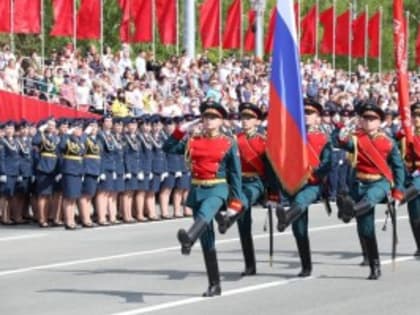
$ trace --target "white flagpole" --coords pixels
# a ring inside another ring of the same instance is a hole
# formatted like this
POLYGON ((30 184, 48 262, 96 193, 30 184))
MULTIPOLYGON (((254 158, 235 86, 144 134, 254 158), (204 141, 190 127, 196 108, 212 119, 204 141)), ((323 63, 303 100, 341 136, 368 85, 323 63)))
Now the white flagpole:
POLYGON ((40 12, 41 22, 41 65, 42 71, 44 71, 45 61, 45 27, 44 22, 45 24, 44 7, 44 0, 41 0, 40 12))
POLYGON ((219 63, 222 59, 222 53, 223 55, 222 46, 222 18, 223 4, 222 0, 220 0, 219 3, 219 63))
POLYGON ((349 31, 348 38, 349 36, 348 44, 349 48, 348 46, 348 71, 349 77, 351 74, 352 64, 352 51, 351 47, 352 41, 352 5, 350 2, 349 7, 349 31))
POLYGON ((379 41, 378 46, 379 44, 379 50, 378 55, 379 53, 378 64, 378 71, 381 76, 382 70, 382 30, 383 12, 383 8, 384 7, 380 6, 379 10, 379 31, 378 35, 379 37, 379 41))
POLYGON ((333 44, 332 58, 332 66, 334 70, 336 66, 336 0, 333 0, 333 41, 332 46, 333 44))
POLYGON ((368 22, 369 16, 368 5, 366 5, 365 8, 365 24, 364 33, 365 31, 364 38, 364 66, 367 67, 368 63, 368 22))
POLYGON ((179 56, 179 28, 179 0, 176 0, 176 4, 175 2, 176 8, 176 55, 179 56))
POLYGON ((15 1, 11 0, 11 4, 10 19, 10 32, 11 50, 14 55, 15 49, 14 32, 14 2, 15 1))
POLYGON ((104 0, 100 0, 100 50, 101 62, 103 61, 104 47, 104 0))
MULTIPOLYGON (((300 43, 301 27, 301 0, 298 0, 298 9, 297 16, 298 14, 297 20, 298 24, 297 27, 298 43, 300 43)), ((297 46, 300 47, 300 45, 297 46)))
POLYGON ((320 14, 319 9, 319 0, 316 0, 316 22, 315 39, 316 46, 315 49, 315 59, 318 59, 319 53, 319 17, 320 14))
POLYGON ((73 5, 73 54, 75 53, 77 46, 77 10, 77 2, 78 1, 74 0, 73 5))
POLYGON ((155 0, 152 0, 152 52, 155 59, 156 61, 156 28, 155 26, 156 22, 156 4, 155 0))

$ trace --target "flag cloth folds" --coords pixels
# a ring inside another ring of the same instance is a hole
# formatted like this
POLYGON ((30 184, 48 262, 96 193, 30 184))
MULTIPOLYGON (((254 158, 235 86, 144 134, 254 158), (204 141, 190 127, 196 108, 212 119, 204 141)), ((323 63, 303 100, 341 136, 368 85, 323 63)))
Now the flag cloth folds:
POLYGON ((351 52, 353 57, 358 57, 360 58, 365 56, 366 48, 365 49, 367 24, 368 22, 366 12, 362 12, 354 21, 353 19, 352 28, 352 47, 351 52))
POLYGON ((245 35, 244 46, 245 51, 252 51, 255 49, 255 45, 256 21, 256 11, 252 9, 248 11, 248 27, 245 35))
POLYGON ((265 45, 265 52, 266 54, 270 54, 272 52, 273 46, 274 34, 276 18, 276 7, 274 7, 271 12, 270 17, 269 25, 266 38, 265 45))
POLYGON ((50 35, 53 36, 73 36, 74 30, 74 25, 73 21, 74 17, 74 0, 53 0, 52 4, 53 6, 54 25, 53 26, 50 35))
POLYGON ((403 0, 394 0, 393 5, 393 28, 394 50, 397 78, 397 88, 399 99, 399 112, 401 116, 402 124, 408 142, 413 142, 413 135, 411 119, 409 95, 408 65, 407 52, 407 47, 406 24, 404 18, 404 5, 403 0))
POLYGON ((152 4, 152 0, 131 0, 132 9, 135 26, 135 30, 133 38, 133 42, 153 42, 153 25, 152 27, 153 19, 152 4))
POLYGON ((416 41, 415 48, 415 55, 416 65, 420 66, 420 25, 419 23, 418 28, 416 41))
POLYGON ((319 17, 320 24, 322 24, 324 30, 323 37, 321 41, 320 49, 321 53, 326 54, 334 53, 333 52, 333 45, 334 37, 333 39, 334 23, 334 9, 335 8, 331 7, 322 12, 319 17))
POLYGON ((379 11, 376 13, 370 18, 368 26, 368 35, 370 43, 369 45, 369 49, 368 56, 374 58, 378 58, 379 56, 379 49, 381 37, 380 23, 381 17, 381 12, 379 11))
POLYGON ((168 45, 172 45, 176 44, 177 40, 177 1, 171 0, 156 0, 156 9, 158 28, 160 39, 162 44, 168 45))
POLYGON ((39 34, 41 31, 41 11, 40 13, 41 5, 41 0, 14 0, 14 25, 13 29, 14 33, 29 34, 39 34))
POLYGON ((336 54, 339 55, 348 56, 350 53, 350 48, 349 44, 350 36, 351 25, 350 14, 351 14, 350 10, 347 10, 339 16, 337 17, 336 24, 336 54))
POLYGON ((241 26, 242 22, 241 13, 241 0, 234 0, 230 6, 228 10, 225 29, 223 37, 223 48, 228 49, 237 49, 241 47, 241 26))
POLYGON ((82 0, 77 16, 77 39, 100 39, 101 15, 101 0, 82 0))
POLYGON ((220 0, 205 0, 200 7, 199 29, 203 48, 219 47, 221 41, 219 29, 220 27, 220 0))
POLYGON ((120 27, 119 31, 120 39, 122 42, 126 43, 131 41, 131 30, 130 26, 131 18, 131 1, 133 0, 119 0, 119 6, 122 12, 121 13, 121 18, 120 27))
POLYGON ((0 0, 0 12, 2 12, 2 19, 0 19, 0 32, 9 33, 11 28, 11 19, 10 21, 11 11, 10 0, 0 0))
POLYGON ((300 51, 301 54, 315 54, 316 50, 316 18, 317 8, 315 4, 308 12, 301 22, 301 28, 300 51))
POLYGON ((309 165, 307 149, 307 140, 305 123, 300 71, 300 60, 292 0, 278 0, 276 8, 276 23, 274 35, 274 44, 272 58, 272 66, 269 97, 269 107, 267 133, 266 153, 276 174, 284 189, 291 194, 296 193, 306 181, 309 173, 309 165))

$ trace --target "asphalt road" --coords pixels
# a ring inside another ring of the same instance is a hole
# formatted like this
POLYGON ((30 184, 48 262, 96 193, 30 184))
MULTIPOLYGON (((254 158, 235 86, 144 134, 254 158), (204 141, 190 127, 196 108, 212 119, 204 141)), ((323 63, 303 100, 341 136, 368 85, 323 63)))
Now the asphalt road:
POLYGON ((179 227, 189 227, 191 218, 151 223, 143 223, 88 230, 66 231, 60 228, 41 230, 35 227, 0 227, 0 315, 53 314, 123 315, 146 314, 309 314, 314 315, 345 314, 420 314, 420 261, 412 257, 415 247, 405 207, 400 209, 398 222, 399 238, 397 263, 393 266, 391 259, 391 225, 386 233, 381 231, 385 208, 377 209, 377 232, 381 255, 383 277, 378 281, 367 281, 368 268, 357 266, 361 259, 354 221, 346 225, 337 219, 335 213, 331 217, 327 216, 321 205, 315 205, 310 208, 310 233, 314 267, 313 276, 304 280, 295 277, 301 268, 293 237, 289 229, 284 233, 276 233, 273 266, 269 266, 268 247, 268 234, 262 230, 265 219, 265 210, 254 209, 254 229, 258 276, 240 278, 243 262, 236 228, 231 229, 225 236, 218 235, 217 245, 222 281, 223 296, 215 298, 201 298, 201 294, 208 285, 202 256, 199 246, 195 246, 190 257, 182 256, 175 235, 179 227))

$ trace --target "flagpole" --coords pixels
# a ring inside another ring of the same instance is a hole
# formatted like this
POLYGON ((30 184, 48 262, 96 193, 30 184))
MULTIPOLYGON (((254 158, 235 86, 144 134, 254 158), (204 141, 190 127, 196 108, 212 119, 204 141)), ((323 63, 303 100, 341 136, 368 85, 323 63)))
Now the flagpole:
POLYGON ((219 3, 219 63, 222 59, 222 24, 222 18, 223 4, 222 0, 220 0, 219 3))
POLYGON ((179 23, 179 0, 176 0, 176 4, 175 2, 176 8, 176 55, 179 56, 179 23))
POLYGON ((379 47, 378 55, 379 53, 378 64, 378 71, 380 76, 381 76, 382 70, 382 28, 383 12, 383 8, 384 7, 380 6, 379 11, 379 34, 378 32, 379 40, 379 47))
POLYGON ((365 31, 364 42, 364 66, 367 67, 368 63, 368 20, 369 16, 368 5, 366 5, 365 8, 365 26, 364 33, 365 31))
POLYGON ((300 43, 301 26, 301 0, 298 0, 298 13, 297 11, 298 16, 297 19, 298 23, 297 28, 298 42, 300 43))
POLYGON ((77 1, 75 0, 73 2, 73 57, 76 51, 77 45, 77 18, 76 20, 77 12, 77 1))
POLYGON ((11 1, 11 8, 10 15, 11 13, 10 20, 10 32, 11 50, 14 55, 15 49, 14 32, 14 1, 11 1))
POLYGON ((45 61, 45 27, 44 22, 45 24, 44 7, 44 0, 41 0, 40 12, 41 22, 41 67, 42 71, 44 71, 45 61))
POLYGON ((319 36, 319 0, 316 0, 316 22, 315 39, 315 45, 316 43, 315 52, 315 59, 318 59, 319 53, 319 40, 318 42, 319 36))
POLYGON ((349 7, 349 24, 348 49, 348 72, 349 76, 351 75, 351 71, 352 65, 351 66, 352 60, 352 52, 351 48, 352 38, 352 5, 350 2, 349 7))
POLYGON ((333 44, 332 51, 333 49, 332 56, 332 66, 335 71, 336 63, 336 0, 333 0, 333 41, 332 46, 333 44))
POLYGON ((103 24, 104 18, 104 0, 100 0, 100 39, 100 52, 101 62, 103 61, 104 47, 104 22, 103 24))
POLYGON ((243 58, 244 46, 244 42, 243 25, 243 1, 241 0, 240 3, 240 56, 241 60, 243 58))
POLYGON ((155 0, 152 0, 152 53, 154 57, 155 61, 156 59, 156 29, 155 25, 156 19, 156 4, 155 0))

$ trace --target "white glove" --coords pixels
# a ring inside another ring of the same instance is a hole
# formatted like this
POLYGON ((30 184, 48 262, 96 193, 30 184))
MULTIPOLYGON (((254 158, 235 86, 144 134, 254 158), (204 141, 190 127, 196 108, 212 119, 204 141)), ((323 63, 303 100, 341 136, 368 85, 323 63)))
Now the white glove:
POLYGON ((152 180, 153 178, 153 173, 150 173, 149 176, 149 180, 152 180))
POLYGON ((194 119, 194 120, 187 122, 184 123, 179 126, 179 130, 182 132, 186 132, 190 130, 193 127, 198 124, 201 120, 202 119, 194 119))
POLYGON ((226 216, 229 217, 233 217, 240 213, 241 212, 239 212, 235 209, 230 208, 228 207, 226 211, 226 216))
POLYGON ((84 176, 82 176, 81 181, 84 182, 84 178, 85 180, 84 176))
POLYGON ((182 172, 178 171, 176 172, 175 173, 175 178, 179 178, 182 177, 182 172))
POLYGON ((166 178, 167 178, 169 174, 166 172, 165 172, 161 174, 161 178, 160 179, 162 183, 165 179, 166 178))
POLYGON ((84 133, 87 135, 90 135, 92 131, 92 127, 90 126, 89 126, 85 129, 84 133))
POLYGON ((124 179, 129 180, 132 178, 132 174, 130 173, 128 173, 124 175, 124 179))
POLYGON ((44 124, 42 125, 38 128, 40 132, 44 132, 45 130, 48 126, 48 124, 44 124))
POLYGON ((144 173, 143 172, 139 172, 137 175, 137 179, 141 181, 145 180, 144 179, 144 173))
POLYGON ((98 176, 98 181, 105 181, 106 179, 106 174, 102 173, 103 174, 100 174, 99 178, 98 176))
POLYGON ((414 177, 416 177, 420 176, 420 171, 418 170, 416 170, 416 171, 412 173, 413 178, 414 177))
POLYGON ((55 182, 59 182, 61 180, 62 176, 62 174, 57 174, 55 177, 55 182))
POLYGON ((0 178, 0 182, 2 183, 6 183, 7 181, 7 176, 5 175, 1 175, 0 178))
POLYGON ((31 183, 34 183, 36 179, 36 177, 35 176, 31 176, 31 183))
POLYGON ((112 177, 113 175, 113 180, 116 180, 117 178, 117 173, 115 172, 113 172, 112 177))
POLYGON ((72 134, 74 130, 74 128, 69 128, 67 132, 68 135, 72 135, 72 134))
POLYGON ((395 209, 398 209, 402 204, 400 200, 395 200, 395 209))
POLYGON ((18 176, 17 178, 17 182, 22 182, 23 181, 23 177, 22 176, 18 176))

